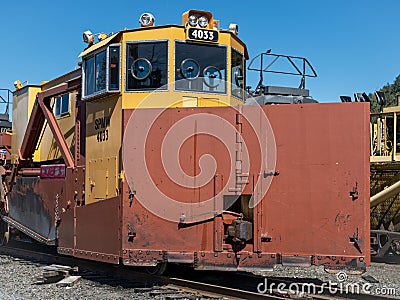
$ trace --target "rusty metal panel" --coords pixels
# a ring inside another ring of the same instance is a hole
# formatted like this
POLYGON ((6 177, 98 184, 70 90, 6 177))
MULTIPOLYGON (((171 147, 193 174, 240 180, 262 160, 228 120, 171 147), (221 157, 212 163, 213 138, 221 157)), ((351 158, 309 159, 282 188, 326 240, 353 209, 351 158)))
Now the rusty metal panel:
POLYGON ((73 252, 69 253, 64 252, 59 250, 62 249, 73 249, 74 247, 74 240, 75 234, 74 230, 75 226, 74 221, 75 223, 74 214, 74 208, 72 208, 60 213, 60 216, 61 220, 60 220, 58 228, 57 227, 58 233, 58 252, 62 254, 66 254, 73 255, 73 252))
POLYGON ((120 235, 119 231, 120 227, 120 197, 113 198, 86 205, 80 207, 76 207, 76 226, 75 231, 76 237, 75 256, 100 260, 115 262, 115 257, 119 256, 121 247, 120 240, 120 235))
MULTIPOLYGON (((98 261, 115 264, 119 264, 119 255, 101 252, 75 249, 74 250, 73 252, 75 257, 92 260, 98 261)), ((70 249, 63 249, 66 253, 70 249)))
POLYGON ((58 202, 58 214, 59 220, 57 229, 58 231, 58 252, 62 254, 73 255, 74 246, 75 246, 76 208, 85 204, 85 189, 84 185, 85 175, 85 167, 77 167, 75 168, 67 168, 65 171, 65 182, 68 189, 66 189, 64 197, 58 202))
MULTIPOLYGON (((186 224, 214 217, 213 210, 223 210, 223 196, 220 191, 216 190, 215 174, 219 174, 223 181, 220 188, 226 188, 226 194, 237 195, 235 177, 229 175, 236 170, 235 161, 230 161, 230 150, 238 146, 235 129, 236 125, 236 112, 234 108, 228 107, 224 108, 210 108, 154 109, 136 110, 125 132, 123 149, 124 153, 124 171, 126 180, 136 189, 136 197, 150 196, 160 197, 160 200, 167 199, 173 199, 183 204, 179 208, 167 201, 163 201, 159 206, 156 201, 146 203, 154 209, 153 213, 166 214, 172 214, 164 217, 170 221, 178 222, 183 218, 186 224), (180 148, 178 144, 172 145, 173 140, 177 140, 181 137, 170 133, 170 129, 175 126, 178 121, 185 121, 195 114, 199 114, 198 118, 206 118, 197 123, 195 119, 186 124, 179 124, 176 134, 189 135, 180 148), (169 168, 173 169, 177 164, 187 176, 183 176, 177 185, 176 181, 180 178, 170 178, 167 172, 169 168), (196 178, 202 171, 213 178, 198 188, 192 188, 201 184, 201 180, 196 178), (216 165, 214 171, 214 162, 210 159, 202 159, 206 155, 211 155, 216 162, 224 162, 216 165), (187 208, 197 203, 201 203, 194 212, 187 208), (224 135, 224 141, 219 140, 217 135, 212 137, 212 133, 224 135), (205 130, 209 130, 211 135, 203 134, 205 130), (210 114, 212 120, 207 120, 210 114), (167 136, 169 141, 163 141, 167 136), (229 132, 223 132, 226 128, 229 132), (202 160, 202 164, 197 163, 202 160), (202 205, 207 201, 207 205, 202 205)), ((124 122, 128 123, 130 111, 124 110, 124 122)))
POLYGON ((1 132, 0 135, 0 147, 12 148, 11 147, 11 143, 12 135, 9 133, 5 132, 1 132))
POLYGON ((167 252, 167 258, 168 262, 173 263, 179 263, 192 264, 195 262, 194 253, 182 252, 167 252))
POLYGON ((280 257, 285 257, 285 263, 301 265, 320 264, 343 266, 351 264, 361 266, 369 261, 369 103, 327 104, 256 106, 213 108, 147 109, 124 110, 123 166, 125 175, 122 194, 122 247, 128 251, 136 249, 160 249, 172 252, 188 252, 205 251, 217 256, 206 265, 231 269, 231 261, 224 260, 225 250, 238 251, 233 245, 226 245, 218 216, 225 208, 224 198, 233 198, 241 194, 251 198, 251 203, 255 205, 254 212, 248 213, 253 223, 253 244, 247 245, 243 252, 256 252, 261 255, 274 255, 273 260, 265 260, 265 268, 280 257), (199 175, 203 172, 212 173, 208 181, 201 182, 199 175), (341 257, 336 261, 325 257, 341 257), (212 156, 214 161, 205 159, 207 155, 212 156), (168 167, 175 171, 169 172, 168 167))
POLYGON ((66 168, 66 185, 69 187, 66 191, 66 198, 65 196, 66 201, 60 205, 61 211, 65 211, 76 206, 80 206, 85 205, 85 167, 81 166, 73 168, 66 168))
MULTIPOLYGON (((212 220, 215 214, 207 209, 206 219, 212 219, 198 224, 193 223, 194 219, 187 224, 178 225, 181 217, 189 221, 191 216, 189 210, 182 215, 183 211, 175 210, 175 222, 161 218, 147 209, 137 200, 152 183, 148 181, 144 175, 144 169, 124 164, 125 181, 123 185, 123 210, 122 241, 124 249, 167 249, 174 252, 179 251, 214 250, 214 226, 212 220), (133 195, 134 191, 128 186, 127 181, 132 179, 131 174, 127 173, 128 169, 134 172, 135 181, 133 185, 137 194, 133 195), (133 196, 130 200, 129 194, 133 196)), ((156 186, 170 197, 184 203, 200 203, 198 214, 201 214, 201 201, 215 196, 215 187, 220 184, 214 181, 207 183, 202 189, 196 190, 175 185, 168 177, 158 156, 161 150, 160 140, 177 119, 184 118, 192 113, 192 109, 173 110, 167 110, 153 127, 154 131, 148 141, 146 152, 149 156, 146 163, 156 186)), ((203 136, 197 139, 193 138, 187 141, 182 151, 189 154, 182 157, 186 173, 199 172, 199 166, 193 168, 195 160, 210 150, 221 159, 229 153, 223 150, 222 144, 215 144, 215 139, 209 141, 203 136)), ((149 118, 149 114, 161 111, 157 109, 145 109, 135 116, 138 126, 135 131, 128 133, 134 135, 144 129, 140 127, 142 119, 149 118)), ((131 157, 131 163, 136 163, 141 159, 133 152, 138 149, 127 147, 124 155, 131 157)), ((161 210, 167 211, 168 207, 159 199, 150 197, 154 204, 158 205, 161 210)), ((230 167, 221 165, 221 170, 217 168, 216 173, 221 174, 219 179, 230 172, 230 167)), ((224 110, 220 110, 231 123, 235 124, 235 116, 224 110)), ((124 110, 124 122, 127 122, 133 110, 124 110)), ((220 199, 216 199, 215 205, 222 207, 223 201, 221 196, 220 199)), ((234 145, 235 136, 230 137, 234 145)))
POLYGON ((40 180, 39 177, 17 177, 16 184, 11 192, 9 199, 9 206, 10 210, 9 217, 14 220, 33 231, 50 240, 54 240, 56 237, 56 223, 55 219, 56 203, 57 199, 61 200, 63 197, 63 190, 65 190, 65 181, 61 179, 56 179, 40 180))
POLYGON ((156 266, 158 263, 166 260, 166 253, 161 250, 154 250, 140 249, 131 250, 133 249, 123 249, 122 255, 122 261, 124 265, 139 266, 156 266))
POLYGON ((277 148, 277 158, 276 167, 280 175, 275 176, 262 204, 265 213, 263 233, 271 238, 270 242, 264 244, 263 249, 288 255, 345 255, 364 257, 369 263, 369 159, 368 155, 369 143, 369 103, 343 104, 318 104, 263 107, 273 127, 277 148))

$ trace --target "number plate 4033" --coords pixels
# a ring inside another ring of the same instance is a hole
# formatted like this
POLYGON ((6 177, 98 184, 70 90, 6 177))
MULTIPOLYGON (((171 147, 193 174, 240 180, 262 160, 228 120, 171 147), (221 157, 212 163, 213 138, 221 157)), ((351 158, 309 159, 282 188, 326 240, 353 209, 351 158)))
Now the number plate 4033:
POLYGON ((188 39, 200 41, 217 42, 218 42, 218 31, 201 29, 197 28, 189 28, 187 35, 188 39))

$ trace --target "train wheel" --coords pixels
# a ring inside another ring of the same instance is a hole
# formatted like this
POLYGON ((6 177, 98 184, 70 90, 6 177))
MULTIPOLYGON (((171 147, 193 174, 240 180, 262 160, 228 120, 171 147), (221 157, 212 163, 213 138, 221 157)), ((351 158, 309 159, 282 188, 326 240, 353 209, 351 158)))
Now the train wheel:
POLYGON ((7 244, 8 243, 10 234, 9 227, 8 223, 4 222, 5 221, 0 220, 0 246, 3 246, 7 244))
POLYGON ((159 263, 155 266, 150 267, 146 267, 146 272, 151 275, 162 275, 165 271, 167 267, 167 262, 162 262, 160 263, 159 263))

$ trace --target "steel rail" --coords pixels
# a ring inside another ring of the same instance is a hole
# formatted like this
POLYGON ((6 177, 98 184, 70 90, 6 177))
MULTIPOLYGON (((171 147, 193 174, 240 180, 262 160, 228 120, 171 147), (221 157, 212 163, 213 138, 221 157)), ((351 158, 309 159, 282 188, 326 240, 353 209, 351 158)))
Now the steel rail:
MULTIPOLYGON (((130 267, 126 267, 122 266, 118 267, 110 264, 99 262, 81 259, 73 257, 34 251, 30 250, 5 246, 0 246, 0 254, 39 261, 46 263, 53 263, 76 266, 83 270, 87 270, 99 273, 104 273, 113 278, 143 282, 147 284, 150 282, 159 285, 176 287, 189 292, 205 292, 204 296, 208 295, 213 297, 224 296, 230 299, 277 299, 297 297, 297 298, 329 300, 334 299, 355 299, 362 300, 379 299, 383 300, 394 299, 385 296, 369 294, 339 294, 332 294, 328 287, 315 284, 316 290, 323 289, 323 293, 305 293, 301 295, 293 295, 288 291, 287 295, 278 293, 272 294, 264 294, 210 283, 187 279, 167 276, 152 275, 134 270, 130 267)), ((244 278, 259 279, 267 278, 269 282, 277 284, 284 283, 288 288, 293 282, 300 286, 307 283, 296 282, 292 280, 270 277, 262 277, 250 274, 234 274, 241 276, 244 282, 244 278)))
POLYGON ((19 248, 15 248, 7 246, 0 246, 0 254, 12 256, 27 259, 39 261, 46 263, 54 263, 66 265, 77 266, 81 269, 95 271, 93 272, 105 273, 114 278, 121 278, 130 280, 141 281, 148 283, 151 282, 160 285, 174 286, 187 291, 205 292, 214 297, 222 296, 229 297, 229 299, 283 299, 273 295, 256 293, 249 291, 232 288, 206 283, 179 278, 164 276, 152 275, 133 270, 130 268, 117 268, 113 265, 71 257, 52 254, 33 251, 19 248))

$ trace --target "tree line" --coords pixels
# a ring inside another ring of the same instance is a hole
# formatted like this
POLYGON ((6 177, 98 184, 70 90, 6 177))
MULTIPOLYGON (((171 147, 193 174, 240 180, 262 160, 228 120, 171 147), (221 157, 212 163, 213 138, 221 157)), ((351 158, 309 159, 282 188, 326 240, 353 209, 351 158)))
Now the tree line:
MULTIPOLYGON (((398 75, 395 79, 393 83, 390 84, 388 83, 379 90, 380 91, 384 92, 386 100, 386 104, 385 107, 393 106, 397 106, 398 105, 397 100, 397 95, 400 95, 400 75, 398 75)), ((368 95, 371 100, 371 112, 379 112, 380 108, 379 104, 377 103, 375 95, 372 92, 368 95)))

